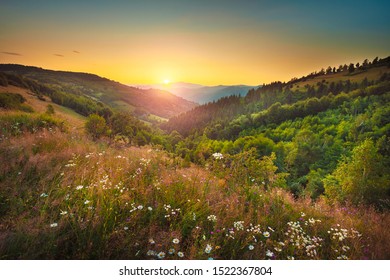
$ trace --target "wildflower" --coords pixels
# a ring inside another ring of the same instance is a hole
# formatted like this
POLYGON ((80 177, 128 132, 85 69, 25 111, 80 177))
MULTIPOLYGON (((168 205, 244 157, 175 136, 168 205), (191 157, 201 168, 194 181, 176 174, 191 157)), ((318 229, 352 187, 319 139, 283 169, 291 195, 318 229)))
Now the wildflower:
POLYGON ((153 208, 149 206, 147 209, 150 211, 154 210, 153 209, 153 208))
POLYGON ((148 256, 155 256, 156 254, 156 252, 152 250, 148 250, 147 255, 148 256))
POLYGON ((86 205, 90 203, 90 202, 91 201, 87 200, 83 203, 86 205))
POLYGON ((150 238, 149 241, 149 243, 153 245, 154 243, 155 245, 155 242, 153 238, 150 238))
POLYGON ((175 240, 174 238, 172 242, 175 244, 179 244, 180 240, 179 242, 179 239, 175 238, 175 240))
POLYGON ((175 253, 175 249, 174 248, 170 248, 172 249, 169 249, 168 253, 171 255, 173 255, 175 253))
POLYGON ((214 215, 209 215, 207 218, 207 220, 214 222, 218 221, 217 220, 217 217, 214 215))
POLYGON ((213 247, 209 244, 207 244, 205 249, 205 253, 209 254, 211 252, 212 248, 213 247))
POLYGON ((124 228, 124 230, 128 230, 129 229, 126 225, 124 228))
POLYGON ((263 232, 263 236, 267 238, 270 237, 270 233, 268 231, 264 231, 266 232, 263 232))
POLYGON ((216 159, 218 160, 223 159, 223 155, 220 153, 213 153, 212 156, 216 159))
POLYGON ((163 252, 159 252, 157 255, 158 258, 161 259, 165 258, 165 255, 167 255, 163 252))
POLYGON ((209 257, 208 260, 215 260, 211 257, 209 257))
POLYGON ((76 188, 76 190, 80 190, 84 188, 84 186, 80 185, 79 184, 76 188))
POLYGON ((346 252, 347 251, 351 248, 349 246, 345 246, 345 244, 342 248, 342 250, 346 252))
POLYGON ((53 228, 58 226, 58 223, 54 223, 50 224, 50 227, 53 228))
POLYGON ((271 257, 275 256, 274 255, 274 253, 269 250, 266 251, 266 256, 271 257))
POLYGON ((238 221, 234 222, 234 225, 233 225, 236 230, 237 228, 237 231, 245 229, 244 228, 244 221, 238 221))
POLYGON ((178 257, 183 258, 184 257, 184 253, 180 252, 177 253, 178 257))
POLYGON ((61 209, 60 215, 67 215, 69 213, 66 211, 62 211, 61 209))
POLYGON ((249 245, 248 248, 250 251, 254 249, 254 246, 253 245, 249 245))
POLYGON ((143 208, 142 204, 141 206, 140 204, 137 208, 139 209, 137 210, 142 210, 143 208))
POLYGON ((42 197, 48 197, 48 194, 44 193, 43 193, 39 196, 42 197))
POLYGON ((287 256, 287 259, 290 260, 294 260, 296 259, 292 256, 287 256))

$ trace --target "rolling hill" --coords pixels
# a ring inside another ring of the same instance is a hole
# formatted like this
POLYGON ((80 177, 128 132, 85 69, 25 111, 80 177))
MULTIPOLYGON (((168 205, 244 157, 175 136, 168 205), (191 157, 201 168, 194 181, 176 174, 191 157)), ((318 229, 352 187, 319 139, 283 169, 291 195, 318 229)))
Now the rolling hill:
POLYGON ((200 104, 204 104, 210 102, 215 101, 221 98, 233 95, 245 96, 249 90, 253 88, 257 88, 259 86, 237 85, 233 85, 229 86, 225 85, 211 86, 207 86, 191 83, 179 82, 166 85, 162 84, 148 85, 138 85, 138 87, 143 88, 152 88, 169 91, 170 92, 187 100, 189 100, 200 104))
POLYGON ((64 120, 67 124, 70 129, 82 132, 86 118, 86 117, 81 115, 69 108, 56 104, 48 99, 43 100, 37 97, 37 95, 28 89, 10 85, 8 86, 0 86, 0 95, 8 93, 15 94, 20 94, 25 100, 24 104, 31 107, 33 111, 39 113, 43 113, 47 110, 47 106, 50 105, 54 108, 56 116, 64 120))
MULTIPOLYGON (((171 118, 168 123, 161 124, 163 128, 169 131, 175 130, 186 136, 196 131, 201 134, 205 131, 207 125, 209 134, 211 129, 217 131, 222 132, 224 128, 229 129, 233 126, 236 126, 236 134, 243 129, 242 124, 238 125, 242 119, 248 118, 247 122, 253 125, 254 118, 275 104, 286 105, 314 98, 320 98, 327 95, 337 95, 361 88, 364 88, 377 82, 387 80, 390 75, 390 56, 350 72, 348 70, 344 70, 333 73, 326 73, 322 70, 300 78, 294 78, 288 82, 275 82, 261 86, 256 89, 250 89, 244 97, 226 97, 214 102, 202 105, 195 108, 180 115, 171 118)), ((228 131, 229 137, 233 136, 228 131)))
POLYGON ((315 199, 323 195, 335 201, 374 204, 379 208, 390 208, 388 168, 390 164, 389 136, 390 128, 390 57, 375 60, 355 69, 325 73, 321 71, 312 73, 299 79, 295 78, 288 82, 274 82, 251 91, 244 97, 231 96, 200 106, 173 118, 160 126, 176 137, 181 134, 182 139, 176 146, 176 152, 186 159, 203 164, 215 154, 234 155, 250 152, 255 153, 258 158, 274 154, 276 164, 281 172, 288 173, 287 188, 297 196, 307 196, 315 199), (370 176, 362 175, 360 170, 370 169, 370 176))
POLYGON ((0 64, 0 72, 10 73, 19 75, 24 78, 31 79, 52 89, 64 92, 78 96, 83 96, 102 103, 112 108, 122 111, 132 112, 136 115, 141 116, 147 114, 152 114, 164 118, 168 118, 188 110, 195 107, 197 104, 176 96, 166 91, 153 89, 145 90, 127 86, 93 74, 48 70, 36 67, 11 64, 0 64))

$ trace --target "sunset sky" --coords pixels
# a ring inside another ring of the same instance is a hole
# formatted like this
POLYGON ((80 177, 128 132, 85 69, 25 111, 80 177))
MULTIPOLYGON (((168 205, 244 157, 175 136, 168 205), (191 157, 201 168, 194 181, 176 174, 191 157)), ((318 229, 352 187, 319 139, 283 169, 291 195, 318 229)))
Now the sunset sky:
POLYGON ((227 84, 241 84, 256 85, 277 80, 285 81, 328 66, 337 66, 342 63, 360 62, 366 58, 385 57, 390 55, 390 1, 200 1, 146 1, 46 1, 40 0, 30 1, 0 0, 0 63, 13 63, 37 66, 49 69, 88 72, 97 74, 127 84, 161 83, 165 80, 190 82, 208 85, 227 84))

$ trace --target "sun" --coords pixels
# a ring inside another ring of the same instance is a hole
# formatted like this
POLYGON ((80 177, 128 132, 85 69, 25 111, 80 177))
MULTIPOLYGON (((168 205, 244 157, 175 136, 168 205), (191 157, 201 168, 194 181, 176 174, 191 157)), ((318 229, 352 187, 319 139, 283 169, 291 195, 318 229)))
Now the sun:
POLYGON ((166 85, 170 84, 170 80, 168 79, 164 79, 163 83, 166 85))

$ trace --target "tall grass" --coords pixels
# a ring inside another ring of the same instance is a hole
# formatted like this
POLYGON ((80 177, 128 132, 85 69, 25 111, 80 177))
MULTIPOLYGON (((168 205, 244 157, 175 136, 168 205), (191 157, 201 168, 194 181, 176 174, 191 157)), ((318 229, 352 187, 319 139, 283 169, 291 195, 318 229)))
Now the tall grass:
POLYGON ((387 229, 390 219, 388 213, 377 213, 372 209, 335 206, 331 207, 321 200, 314 204, 310 200, 294 199, 284 188, 284 174, 278 174, 273 163, 273 156, 255 162, 249 153, 230 158, 212 158, 205 169, 193 165, 189 167, 179 159, 152 147, 138 148, 134 147, 116 148, 108 146, 104 143, 95 143, 79 135, 74 135, 52 128, 44 127, 38 130, 23 130, 22 135, 9 134, 0 141, 0 258, 8 259, 209 259, 389 259, 389 233, 387 229))
POLYGON ((12 111, 10 112, 0 112, 0 142, 14 136, 22 135, 26 132, 34 133, 40 130, 45 129, 52 130, 54 127, 63 131, 67 129, 63 121, 52 116, 47 114, 33 114, 17 113, 12 111))

